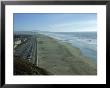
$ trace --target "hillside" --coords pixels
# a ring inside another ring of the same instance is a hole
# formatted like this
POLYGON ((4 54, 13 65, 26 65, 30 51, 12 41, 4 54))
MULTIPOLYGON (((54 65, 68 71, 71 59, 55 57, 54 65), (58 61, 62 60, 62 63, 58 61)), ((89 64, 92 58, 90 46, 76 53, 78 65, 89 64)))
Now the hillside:
POLYGON ((14 63, 14 75, 49 75, 50 73, 46 71, 46 70, 36 66, 33 64, 24 59, 20 58, 16 58, 15 56, 14 63))

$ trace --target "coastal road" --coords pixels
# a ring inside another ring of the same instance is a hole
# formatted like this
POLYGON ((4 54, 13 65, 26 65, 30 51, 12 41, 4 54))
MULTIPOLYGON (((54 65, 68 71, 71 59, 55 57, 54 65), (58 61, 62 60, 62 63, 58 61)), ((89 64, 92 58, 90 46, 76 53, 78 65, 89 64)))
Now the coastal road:
POLYGON ((33 48, 32 53, 33 51, 32 58, 32 62, 33 64, 38 66, 37 62, 38 64, 37 60, 38 62, 37 57, 37 36, 35 34, 32 39, 33 45, 32 44, 33 48))

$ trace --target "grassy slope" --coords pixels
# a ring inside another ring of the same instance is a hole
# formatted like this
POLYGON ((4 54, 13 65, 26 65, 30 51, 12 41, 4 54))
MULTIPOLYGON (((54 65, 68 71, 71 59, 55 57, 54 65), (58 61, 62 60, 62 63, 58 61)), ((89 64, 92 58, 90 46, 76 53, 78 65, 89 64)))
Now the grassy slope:
POLYGON ((14 75, 46 75, 51 74, 42 68, 36 66, 26 60, 22 58, 19 58, 15 57, 14 60, 14 75))
POLYGON ((78 48, 73 47, 69 44, 65 43, 60 43, 56 40, 52 38, 42 35, 39 34, 38 37, 38 54, 39 62, 39 66, 47 70, 53 74, 58 75, 96 75, 97 73, 96 64, 94 63, 89 59, 83 56, 78 48))

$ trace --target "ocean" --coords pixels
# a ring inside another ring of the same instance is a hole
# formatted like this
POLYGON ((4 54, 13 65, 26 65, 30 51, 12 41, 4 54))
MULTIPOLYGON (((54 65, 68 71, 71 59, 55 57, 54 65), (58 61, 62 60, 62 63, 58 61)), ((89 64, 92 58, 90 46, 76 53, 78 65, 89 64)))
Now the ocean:
POLYGON ((44 34, 59 40, 59 41, 64 42, 70 43, 75 47, 79 48, 80 49, 82 54, 87 57, 91 58, 93 61, 97 62, 97 32, 50 32, 46 33, 42 33, 44 34))

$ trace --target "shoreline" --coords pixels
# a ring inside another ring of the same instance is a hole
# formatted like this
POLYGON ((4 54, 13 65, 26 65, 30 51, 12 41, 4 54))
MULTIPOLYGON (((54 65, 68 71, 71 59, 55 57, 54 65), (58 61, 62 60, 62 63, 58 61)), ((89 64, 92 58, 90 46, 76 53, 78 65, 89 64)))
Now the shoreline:
MULTIPOLYGON (((79 55, 80 55, 80 59, 82 59, 85 61, 85 60, 89 61, 87 62, 95 65, 97 63, 93 61, 95 60, 93 60, 89 57, 88 57, 82 53, 80 49, 74 46, 70 43, 65 42, 61 43, 63 42, 59 43, 61 44, 66 48, 67 48, 68 51, 73 55, 76 53, 72 52, 75 51, 75 50, 79 52, 78 56, 79 55), (82 58, 82 57, 83 57, 84 58, 82 58)), ((77 53, 75 54, 77 55, 77 53)))
POLYGON ((41 34, 37 34, 38 46, 38 53, 39 63, 39 67, 41 67, 47 70, 53 74, 56 75, 96 75, 97 73, 97 66, 94 62, 90 60, 90 58, 85 57, 81 52, 79 48, 73 47, 71 44, 58 41, 58 40, 48 36, 41 34))
MULTIPOLYGON (((65 42, 71 44, 73 47, 79 48, 82 54, 86 57, 90 58, 92 61, 94 61, 95 63, 97 63, 97 47, 95 47, 96 45, 90 45, 88 43, 85 43, 73 38, 73 40, 70 39, 68 40, 68 38, 65 38, 63 37, 62 39, 59 35, 58 36, 56 36, 57 34, 55 35, 54 33, 52 36, 51 34, 46 34, 44 33, 44 35, 49 36, 49 37, 52 37, 53 39, 59 40, 61 42, 65 43, 65 42), (59 37, 58 36, 59 36, 59 37)), ((67 36, 68 37, 68 36, 67 36)))

